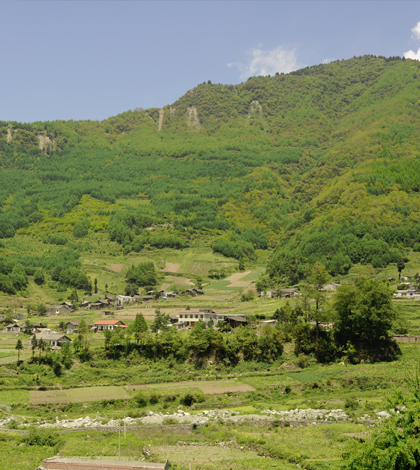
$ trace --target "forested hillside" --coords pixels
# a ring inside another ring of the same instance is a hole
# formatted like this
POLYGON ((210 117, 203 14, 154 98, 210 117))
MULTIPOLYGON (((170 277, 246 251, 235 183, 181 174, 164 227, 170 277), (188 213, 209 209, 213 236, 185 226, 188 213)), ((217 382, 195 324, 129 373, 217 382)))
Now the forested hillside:
POLYGON ((226 256, 254 262, 260 250, 274 250, 267 270, 270 277, 266 282, 293 284, 304 278, 309 266, 319 259, 332 274, 345 274, 354 263, 372 264, 375 269, 395 262, 412 250, 420 252, 420 157, 420 63, 410 60, 364 56, 269 77, 253 77, 240 85, 200 84, 171 105, 161 109, 136 109, 102 121, 62 121, 30 123, 0 122, 0 238, 9 239, 20 233, 35 237, 54 247, 48 256, 12 252, 0 239, 0 290, 12 293, 21 288, 25 276, 44 270, 57 282, 76 287, 86 286, 89 281, 80 271, 79 255, 84 248, 83 239, 88 233, 102 233, 122 246, 125 253, 163 247, 183 248, 189 246, 199 234, 210 238, 213 249, 226 256))

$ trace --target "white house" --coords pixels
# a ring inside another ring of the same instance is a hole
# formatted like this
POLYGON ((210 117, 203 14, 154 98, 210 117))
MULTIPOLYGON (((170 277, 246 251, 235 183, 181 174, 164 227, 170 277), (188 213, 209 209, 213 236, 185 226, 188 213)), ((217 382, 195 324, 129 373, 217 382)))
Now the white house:
POLYGON ((208 323, 212 319, 215 325, 218 321, 219 317, 217 313, 210 309, 195 309, 193 310, 187 310, 179 312, 176 316, 178 318, 178 322, 182 322, 189 326, 193 327, 196 322, 201 321, 208 323))
POLYGON ((115 303, 118 305, 122 305, 135 302, 135 298, 130 296, 118 295, 116 295, 115 298, 115 303))

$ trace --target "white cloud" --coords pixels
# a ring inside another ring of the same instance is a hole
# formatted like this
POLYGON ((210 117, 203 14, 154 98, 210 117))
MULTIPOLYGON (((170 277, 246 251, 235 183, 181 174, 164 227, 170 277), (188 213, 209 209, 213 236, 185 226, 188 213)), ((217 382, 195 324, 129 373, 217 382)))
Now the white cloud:
POLYGON ((261 47, 253 49, 249 52, 251 56, 248 64, 236 63, 232 63, 226 64, 230 67, 237 66, 241 73, 241 79, 246 79, 251 76, 258 75, 273 75, 277 72, 282 73, 288 73, 298 68, 297 60, 294 49, 288 50, 280 46, 270 51, 262 50, 261 47))
POLYGON ((412 50, 410 50, 404 53, 404 57, 409 59, 418 60, 420 61, 420 47, 417 52, 417 53, 412 50))
MULTIPOLYGON (((410 50, 406 52, 402 55, 406 58, 420 61, 420 47, 417 52, 410 50)), ((411 30, 413 34, 412 38, 419 40, 420 40, 420 22, 418 22, 415 27, 414 26, 411 30)))
POLYGON ((413 36, 417 39, 420 40, 420 22, 418 22, 416 26, 410 30, 413 32, 413 36))

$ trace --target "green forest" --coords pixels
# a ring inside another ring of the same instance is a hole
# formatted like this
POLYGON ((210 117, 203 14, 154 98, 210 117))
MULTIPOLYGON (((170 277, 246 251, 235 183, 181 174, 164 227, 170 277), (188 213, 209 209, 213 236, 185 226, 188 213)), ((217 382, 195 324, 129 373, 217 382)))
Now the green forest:
POLYGON ((410 60, 379 57, 369 55, 306 68, 284 75, 252 77, 238 85, 202 83, 163 109, 136 109, 102 121, 0 122, 0 291, 14 293, 25 287, 28 275, 47 273, 58 283, 75 288, 91 289, 90 280, 80 269, 80 253, 89 248, 83 239, 90 233, 98 233, 119 244, 125 253, 164 248, 182 249, 190 246, 199 234, 207 237, 213 250, 227 257, 252 263, 263 249, 270 251, 265 284, 293 285, 305 278, 310 266, 320 260, 332 275, 345 275, 355 263, 370 264, 377 269, 405 258, 410 251, 420 251, 419 197, 420 139, 417 131, 420 120, 420 63, 410 60), (13 238, 16 234, 25 234, 40 240, 51 248, 47 256, 7 251, 4 240, 13 238), (122 211, 120 201, 131 201, 122 211))

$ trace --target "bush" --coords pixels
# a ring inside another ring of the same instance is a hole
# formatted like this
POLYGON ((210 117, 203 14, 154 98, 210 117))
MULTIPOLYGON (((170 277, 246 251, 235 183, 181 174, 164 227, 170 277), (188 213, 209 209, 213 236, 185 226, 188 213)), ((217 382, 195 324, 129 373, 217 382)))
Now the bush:
POLYGON ((46 430, 34 429, 30 429, 28 436, 23 441, 30 446, 46 446, 53 447, 59 442, 59 438, 57 434, 51 431, 46 430))
POLYGON ((248 291, 250 292, 244 293, 241 297, 241 301, 243 302, 247 301, 251 301, 255 299, 255 293, 252 291, 248 291))
POLYGON ((297 362, 300 368, 304 368, 309 366, 309 359, 306 355, 301 353, 301 355, 300 353, 297 359, 297 362))
POLYGON ((354 397, 347 397, 345 401, 345 408, 349 410, 354 410, 358 408, 359 404, 356 398, 354 397))

